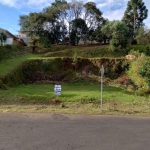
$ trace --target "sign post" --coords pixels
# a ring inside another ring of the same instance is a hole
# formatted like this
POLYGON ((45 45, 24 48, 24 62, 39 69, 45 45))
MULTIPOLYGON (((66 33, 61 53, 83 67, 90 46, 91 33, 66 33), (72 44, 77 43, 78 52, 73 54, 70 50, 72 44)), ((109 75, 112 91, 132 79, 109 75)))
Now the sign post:
POLYGON ((101 92, 100 103, 100 107, 102 111, 102 104, 103 102, 102 97, 103 87, 103 83, 104 71, 104 66, 102 64, 101 73, 101 92))
POLYGON ((61 94, 61 85, 55 85, 54 90, 54 94, 57 95, 57 99, 59 94, 60 96, 61 94))

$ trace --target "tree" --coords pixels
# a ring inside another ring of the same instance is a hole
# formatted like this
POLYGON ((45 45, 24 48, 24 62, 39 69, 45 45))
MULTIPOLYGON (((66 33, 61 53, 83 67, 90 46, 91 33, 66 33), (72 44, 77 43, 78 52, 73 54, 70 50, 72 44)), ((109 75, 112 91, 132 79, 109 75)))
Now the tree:
POLYGON ((105 25, 103 26, 101 30, 103 34, 107 36, 108 38, 109 40, 110 38, 110 45, 112 50, 118 49, 119 47, 119 49, 126 48, 126 47, 128 43, 128 31, 127 27, 125 23, 121 21, 107 21, 105 25))
POLYGON ((104 19, 103 19, 101 11, 97 8, 95 3, 91 2, 89 2, 84 5, 82 1, 74 0, 73 0, 69 3, 68 3, 64 0, 55 0, 51 5, 43 9, 43 11, 38 13, 30 13, 29 15, 25 15, 21 16, 20 17, 19 23, 21 27, 21 31, 24 31, 28 33, 31 37, 34 36, 38 36, 43 39, 46 38, 52 42, 50 43, 59 43, 60 39, 62 42, 64 38, 69 35, 69 40, 74 39, 72 38, 76 39, 76 43, 72 42, 74 44, 78 43, 77 37, 81 36, 85 41, 87 40, 89 36, 91 40, 95 39, 95 30, 96 28, 101 26, 103 22, 104 19))
POLYGON ((146 6, 145 6, 143 1, 141 0, 132 0, 128 1, 127 7, 122 20, 125 22, 128 27, 129 33, 130 33, 129 35, 130 37, 134 37, 136 35, 134 35, 136 31, 137 30, 144 25, 143 23, 144 19, 146 19, 148 15, 148 10, 146 8, 146 6))
POLYGON ((150 58, 145 56, 144 54, 139 54, 137 58, 134 60, 130 62, 129 71, 128 69, 128 74, 130 78, 134 84, 136 88, 136 92, 139 94, 143 95, 145 94, 149 94, 150 92, 150 58))
POLYGON ((53 44, 53 42, 58 44, 60 40, 62 41, 66 35, 67 33, 67 27, 65 23, 66 18, 67 14, 66 9, 67 11, 68 5, 68 3, 64 0, 54 0, 56 1, 52 3, 51 6, 47 7, 43 9, 43 14, 46 18, 44 22, 44 30, 48 36, 48 37, 52 42, 53 44))
POLYGON ((143 27, 139 28, 139 29, 137 33, 136 32, 137 36, 134 38, 136 39, 138 44, 150 44, 150 29, 149 29, 146 27, 143 27))
POLYGON ((74 0, 73 0, 69 3, 68 4, 68 8, 66 10, 67 14, 66 16, 66 20, 68 24, 67 27, 68 25, 69 40, 69 44, 74 44, 72 45, 76 44, 73 42, 76 38, 76 33, 75 33, 76 31, 72 29, 72 21, 77 19, 81 18, 83 10, 83 5, 84 5, 82 1, 74 0))
POLYGON ((73 45, 77 44, 77 46, 79 41, 82 37, 83 40, 85 33, 86 35, 86 32, 88 29, 86 24, 84 20, 80 18, 79 18, 72 20, 71 25, 71 37, 70 35, 71 39, 70 41, 72 45, 73 45))
POLYGON ((104 31, 104 29, 102 33, 102 29, 103 25, 102 27, 98 27, 95 31, 95 40, 100 43, 103 42, 104 42, 105 45, 106 43, 106 41, 109 40, 109 39, 104 31))
POLYGON ((20 21, 19 23, 21 27, 21 31, 28 33, 31 37, 34 36, 38 36, 43 39, 45 39, 41 41, 45 41, 47 39, 53 43, 58 43, 59 41, 59 39, 63 39, 67 32, 67 30, 64 21, 65 20, 62 16, 64 15, 64 13, 66 2, 62 0, 63 1, 56 0, 52 5, 48 7, 43 9, 43 12, 37 13, 31 13, 28 15, 20 16, 20 21))
POLYGON ((46 19, 46 17, 41 13, 29 13, 31 14, 27 15, 20 16, 19 25, 21 26, 21 30, 22 32, 26 32, 29 36, 36 36, 40 35, 41 31, 42 33, 44 29, 43 23, 46 19))
POLYGON ((29 41, 29 45, 32 49, 32 53, 35 53, 35 49, 38 45, 39 41, 39 37, 34 36, 33 38, 32 36, 30 43, 29 41))
POLYGON ((20 16, 19 22, 21 32, 22 31, 30 30, 28 29, 29 27, 29 15, 24 15, 20 16))
POLYGON ((69 13, 73 16, 69 16, 73 19, 77 19, 82 17, 81 16, 83 11, 83 5, 84 5, 82 1, 74 0, 72 0, 69 4, 69 8, 70 12, 69 13))
POLYGON ((121 48, 126 48, 127 44, 127 35, 128 33, 126 24, 120 21, 114 21, 111 27, 111 29, 113 32, 112 33, 112 37, 113 39, 117 39, 118 41, 118 45, 115 46, 121 46, 121 48))
POLYGON ((93 2, 88 2, 84 4, 84 15, 83 19, 84 19, 86 24, 88 28, 89 29, 85 31, 87 31, 86 34, 85 42, 86 44, 86 39, 90 40, 91 41, 96 40, 96 35, 95 31, 96 29, 101 27, 104 22, 104 18, 102 16, 102 12, 97 8, 95 3, 93 2))
POLYGON ((50 8, 51 11, 52 9, 55 13, 54 12, 55 18, 56 29, 55 27, 57 33, 58 30, 58 33, 56 34, 60 34, 58 36, 59 39, 63 40, 65 37, 67 33, 67 27, 65 21, 67 17, 67 10, 69 6, 69 4, 64 0, 54 0, 56 1, 52 3, 50 8))
POLYGON ((106 38, 104 41, 105 44, 107 39, 109 41, 112 37, 112 32, 111 27, 113 22, 107 20, 103 26, 102 26, 101 30, 101 34, 103 34, 106 38))
POLYGON ((84 6, 85 10, 84 19, 87 25, 90 30, 92 29, 96 29, 97 27, 101 26, 104 20, 104 18, 102 16, 102 12, 97 8, 95 3, 93 2, 87 2, 84 6))
POLYGON ((1 32, 0 35, 0 39, 1 45, 2 47, 3 42, 6 41, 7 37, 5 34, 6 33, 1 32))

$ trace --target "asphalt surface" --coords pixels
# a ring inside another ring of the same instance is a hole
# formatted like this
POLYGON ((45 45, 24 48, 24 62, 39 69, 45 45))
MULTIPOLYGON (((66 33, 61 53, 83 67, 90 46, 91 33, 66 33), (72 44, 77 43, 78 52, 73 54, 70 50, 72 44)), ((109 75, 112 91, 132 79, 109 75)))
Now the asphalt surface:
POLYGON ((6 113, 0 113, 0 150, 150 150, 150 118, 138 117, 133 117, 103 116, 73 115, 51 114, 20 114, 12 113, 14 114, 6 113))

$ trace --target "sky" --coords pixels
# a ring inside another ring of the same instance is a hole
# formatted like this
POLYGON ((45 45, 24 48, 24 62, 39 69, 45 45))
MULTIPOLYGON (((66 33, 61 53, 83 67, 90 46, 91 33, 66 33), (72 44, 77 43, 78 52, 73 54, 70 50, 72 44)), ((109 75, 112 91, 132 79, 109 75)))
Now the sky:
MULTIPOLYGON (((0 0, 0 28, 6 29, 7 30, 13 34, 18 34, 19 29, 20 31, 19 21, 19 17, 22 15, 27 15, 31 12, 41 12, 43 9, 44 8, 51 5, 51 3, 55 1, 56 0, 0 0)), ((114 20, 121 20, 127 7, 127 2, 130 0, 84 0, 83 2, 85 3, 90 1, 96 3, 97 8, 99 8, 103 14, 103 17, 106 18, 111 21, 114 20)), ((148 17, 144 22, 147 27, 150 28, 150 10, 149 10, 148 15, 148 17)), ((143 0, 147 9, 148 9, 150 8, 150 0, 143 0)), ((71 2, 68 0, 67 0, 67 2, 71 2)))

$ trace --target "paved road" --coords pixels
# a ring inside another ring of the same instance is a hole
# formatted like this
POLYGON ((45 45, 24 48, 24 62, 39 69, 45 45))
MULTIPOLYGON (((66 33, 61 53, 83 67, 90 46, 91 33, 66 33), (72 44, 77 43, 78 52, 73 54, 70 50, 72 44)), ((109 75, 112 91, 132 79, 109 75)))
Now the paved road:
POLYGON ((0 150, 150 150, 150 118, 130 117, 104 116, 73 115, 47 114, 20 114, 0 113, 0 150))

